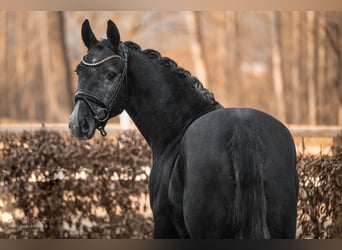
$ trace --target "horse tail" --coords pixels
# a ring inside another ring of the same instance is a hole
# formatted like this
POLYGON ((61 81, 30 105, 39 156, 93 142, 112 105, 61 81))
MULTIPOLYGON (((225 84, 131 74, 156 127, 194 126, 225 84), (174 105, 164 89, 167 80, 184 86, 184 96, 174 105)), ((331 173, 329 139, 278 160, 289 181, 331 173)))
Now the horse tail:
POLYGON ((235 238, 266 239, 271 237, 267 226, 266 218, 267 212, 266 199, 264 190, 263 175, 264 149, 263 143, 257 135, 256 131, 251 128, 246 126, 236 127, 228 144, 228 151, 232 166, 236 185, 235 196, 231 221, 235 238))

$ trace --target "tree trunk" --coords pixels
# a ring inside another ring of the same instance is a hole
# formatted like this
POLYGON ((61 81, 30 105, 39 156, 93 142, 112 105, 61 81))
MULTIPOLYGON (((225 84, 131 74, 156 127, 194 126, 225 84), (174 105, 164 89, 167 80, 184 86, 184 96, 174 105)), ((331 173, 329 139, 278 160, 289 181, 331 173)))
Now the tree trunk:
POLYGON ((315 12, 311 11, 310 11, 308 12, 307 13, 307 67, 308 89, 308 101, 309 119, 309 123, 310 125, 314 125, 317 123, 316 118, 317 111, 316 110, 316 97, 315 74, 315 69, 314 65, 315 59, 315 24, 315 12))
POLYGON ((299 80, 300 78, 299 91, 298 89, 300 101, 301 103, 300 108, 298 111, 300 114, 300 123, 303 124, 308 124, 308 107, 307 102, 308 104, 307 85, 307 59, 306 61, 307 55, 307 23, 306 12, 301 11, 300 14, 300 32, 301 36, 300 41, 299 64, 298 66, 299 68, 299 80))
POLYGON ((340 102, 339 106, 338 123, 339 126, 342 126, 342 105, 340 102))
MULTIPOLYGON (((6 44, 6 40, 7 20, 7 13, 3 11, 0 11, 0 66, 0 93, 7 93, 6 68, 7 63, 6 60, 6 50, 7 52, 6 44)), ((0 116, 4 116, 5 115, 7 116, 6 112, 8 104, 7 100, 6 100, 4 95, 2 95, 0 99, 0 116)))
POLYGON ((292 50, 291 55, 292 53, 291 64, 291 70, 292 104, 292 120, 291 122, 295 124, 299 124, 300 122, 300 115, 301 117, 300 110, 301 97, 300 94, 300 84, 299 65, 300 57, 299 59, 300 53, 300 13, 297 11, 293 12, 292 13, 292 42, 291 46, 292 50))
POLYGON ((241 98, 239 98, 240 93, 239 89, 242 85, 241 84, 240 71, 239 67, 240 63, 239 51, 238 42, 238 25, 237 14, 234 10, 230 12, 225 12, 226 43, 227 63, 227 80, 226 84, 227 88, 229 87, 228 93, 231 93, 227 97, 232 106, 236 106, 240 105, 241 98))
POLYGON ((318 94, 317 98, 318 108, 318 118, 319 118, 318 122, 322 124, 326 124, 326 119, 328 119, 328 114, 326 114, 326 110, 329 110, 329 103, 326 99, 326 93, 328 89, 327 86, 327 78, 326 55, 326 36, 325 31, 326 21, 324 12, 320 12, 318 15, 318 23, 317 27, 318 31, 318 54, 317 58, 318 62, 317 67, 318 65, 317 74, 317 82, 318 94))
MULTIPOLYGON (((10 100, 13 103, 17 99, 17 103, 15 113, 13 114, 16 119, 28 119, 30 116, 30 109, 25 102, 25 98, 22 91, 27 88, 26 83, 25 85, 26 80, 25 75, 26 66, 25 62, 26 58, 25 52, 26 38, 25 34, 26 32, 25 23, 26 25, 26 12, 16 12, 16 23, 15 28, 16 26, 15 32, 16 42, 15 47, 16 45, 16 79, 15 86, 16 90, 10 100), (29 108, 29 110, 25 110, 25 106, 29 108)), ((26 96, 28 95, 26 92, 26 96)))
POLYGON ((186 17, 186 21, 187 25, 190 35, 190 47, 192 54, 195 72, 195 76, 201 81, 204 86, 209 87, 209 84, 206 63, 205 59, 204 48, 202 38, 203 40, 202 35, 200 30, 201 28, 199 22, 199 13, 187 11, 185 15, 186 17))
POLYGON ((275 95, 277 103, 277 113, 278 117, 281 121, 286 123, 285 101, 284 98, 282 68, 281 54, 280 50, 281 46, 280 41, 280 12, 274 12, 272 15, 271 43, 272 45, 272 64, 273 68, 272 72, 273 76, 273 80, 275 95))
POLYGON ((341 27, 338 21, 334 18, 328 21, 325 29, 326 35, 328 41, 327 58, 330 60, 327 60, 327 76, 328 82, 333 84, 333 89, 338 99, 338 104, 339 108, 338 113, 338 117, 337 121, 340 126, 342 126, 342 113, 341 109, 342 103, 342 85, 341 81, 342 75, 342 52, 341 48, 342 44, 341 27))
POLYGON ((337 25, 337 29, 336 31, 337 35, 336 44, 337 42, 336 54, 336 58, 335 67, 336 71, 335 82, 335 86, 338 94, 339 102, 339 114, 338 125, 341 126, 342 126, 342 33, 342 29, 341 25, 337 25))

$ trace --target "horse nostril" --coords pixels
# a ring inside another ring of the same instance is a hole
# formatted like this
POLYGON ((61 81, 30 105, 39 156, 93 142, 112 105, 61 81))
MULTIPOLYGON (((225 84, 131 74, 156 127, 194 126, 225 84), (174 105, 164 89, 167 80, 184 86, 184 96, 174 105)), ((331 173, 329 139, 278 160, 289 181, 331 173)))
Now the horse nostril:
POLYGON ((80 123, 80 127, 83 134, 87 134, 89 131, 89 124, 87 120, 85 119, 83 119, 80 123))

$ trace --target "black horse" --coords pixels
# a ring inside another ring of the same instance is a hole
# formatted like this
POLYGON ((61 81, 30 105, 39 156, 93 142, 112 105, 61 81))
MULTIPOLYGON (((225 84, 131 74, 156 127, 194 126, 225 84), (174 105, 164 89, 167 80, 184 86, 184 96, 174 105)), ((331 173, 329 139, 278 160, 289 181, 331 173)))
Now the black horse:
POLYGON ((251 108, 223 108, 195 77, 168 58, 162 56, 155 50, 143 50, 134 42, 121 42, 118 29, 112 21, 108 21, 107 39, 96 40, 87 19, 82 26, 82 38, 89 51, 77 67, 78 85, 75 97, 76 104, 70 118, 69 125, 72 134, 81 139, 89 139, 94 135, 95 129, 99 129, 102 135, 106 134, 104 128, 108 119, 117 115, 126 110, 152 149, 153 155, 153 165, 149 181, 150 202, 153 213, 155 238, 249 238, 253 239, 276 238, 294 238, 296 229, 296 210, 298 187, 295 147, 290 133, 284 125, 266 113, 251 108))

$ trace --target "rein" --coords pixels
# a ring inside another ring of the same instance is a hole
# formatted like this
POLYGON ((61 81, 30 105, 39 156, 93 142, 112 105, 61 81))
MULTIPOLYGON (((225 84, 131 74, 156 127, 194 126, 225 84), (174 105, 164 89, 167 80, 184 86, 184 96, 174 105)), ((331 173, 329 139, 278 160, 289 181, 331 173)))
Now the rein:
MULTIPOLYGON (((93 94, 85 90, 80 89, 76 91, 75 98, 75 103, 79 100, 83 100, 87 105, 90 109, 93 115, 93 118, 97 121, 96 127, 100 132, 102 136, 108 135, 104 128, 107 122, 110 118, 110 112, 112 108, 114 101, 117 97, 125 81, 127 85, 127 72, 128 54, 128 50, 126 46, 122 43, 121 45, 124 53, 124 57, 115 54, 107 57, 97 62, 91 63, 85 61, 85 57, 83 57, 81 63, 89 67, 96 67, 114 58, 118 58, 124 61, 124 68, 121 74, 118 85, 114 90, 113 94, 109 103, 105 104, 100 98, 93 94), (91 104, 91 102, 101 107, 96 113, 91 104)), ((126 101, 127 97, 125 100, 126 101)))

